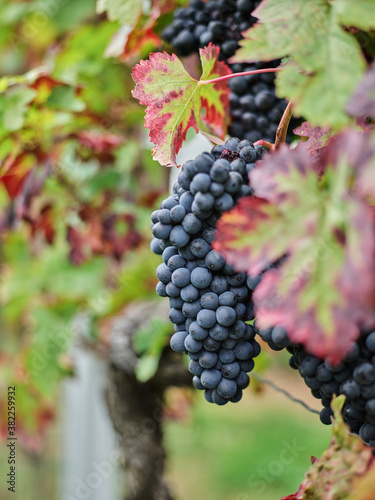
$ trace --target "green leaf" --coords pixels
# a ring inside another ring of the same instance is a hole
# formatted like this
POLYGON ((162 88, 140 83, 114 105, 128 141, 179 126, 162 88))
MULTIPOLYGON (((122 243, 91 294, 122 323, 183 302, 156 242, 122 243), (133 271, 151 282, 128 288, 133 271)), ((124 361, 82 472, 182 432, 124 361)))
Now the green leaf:
POLYGON ((284 65, 277 79, 277 90, 279 95, 293 101, 296 114, 302 115, 312 123, 321 126, 330 126, 337 129, 348 123, 349 119, 345 112, 345 106, 356 85, 360 81, 366 66, 361 50, 354 36, 346 32, 341 26, 335 7, 335 2, 332 6, 324 0, 310 0, 306 2, 292 0, 288 1, 288 8, 277 0, 266 0, 256 10, 255 14, 261 22, 246 32, 240 48, 233 60, 238 62, 276 59, 289 56, 292 60, 284 65))
POLYGON ((358 0, 354 2, 351 0, 335 0, 331 3, 334 10, 335 10, 341 23, 347 26, 354 26, 366 30, 375 29, 375 4, 373 0, 358 0))
POLYGON ((0 124, 7 130, 11 132, 21 129, 25 121, 28 106, 37 94, 35 90, 28 88, 17 87, 9 89, 6 93, 0 95, 0 124))
POLYGON ((136 373, 138 380, 145 382, 155 375, 158 367, 160 357, 165 346, 168 338, 171 332, 171 328, 170 323, 159 319, 150 320, 150 326, 141 329, 135 333, 133 342, 135 349, 141 356, 136 367, 136 373))
POLYGON ((143 11, 142 1, 126 0, 97 0, 97 10, 98 14, 106 12, 108 17, 111 21, 118 21, 122 24, 133 26, 135 25, 141 15, 143 11))
POLYGON ((81 99, 76 96, 76 91, 73 87, 67 86, 58 86, 53 88, 51 94, 46 102, 46 106, 56 109, 79 112, 85 110, 85 104, 81 99))

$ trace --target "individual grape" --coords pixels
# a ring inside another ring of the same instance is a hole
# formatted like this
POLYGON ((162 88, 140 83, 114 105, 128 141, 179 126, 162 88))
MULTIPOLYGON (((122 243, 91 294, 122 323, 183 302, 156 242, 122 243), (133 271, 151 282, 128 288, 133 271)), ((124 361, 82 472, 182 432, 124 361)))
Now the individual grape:
POLYGON ((225 278, 221 276, 217 275, 215 275, 212 280, 210 287, 212 291, 219 295, 223 293, 229 289, 228 284, 225 278))
POLYGON ((215 325, 216 321, 216 312, 209 309, 201 309, 197 315, 197 321, 200 326, 204 328, 209 329, 213 327, 215 325))
POLYGON ((216 365, 218 358, 217 354, 214 352, 210 352, 206 351, 204 352, 203 352, 199 359, 199 364, 200 364, 202 368, 208 369, 212 368, 216 365))
POLYGON ((229 399, 235 395, 237 391, 237 385, 235 381, 224 378, 223 377, 216 389, 218 394, 222 397, 226 399, 229 399))
POLYGON ((157 238, 153 238, 150 244, 150 247, 151 251, 157 255, 162 255, 163 252, 160 246, 160 240, 157 238))
POLYGON ((183 267, 179 267, 181 268, 177 268, 172 274, 171 277, 173 284, 180 288, 184 288, 190 284, 190 272, 187 268, 183 267))
POLYGON ((203 345, 202 342, 194 339, 191 334, 188 334, 185 339, 184 343, 185 349, 191 353, 195 353, 199 352, 202 348, 203 345))
POLYGON ((220 342, 219 342, 215 340, 210 337, 208 337, 204 340, 203 345, 203 346, 207 351, 214 352, 218 351, 220 348, 220 342))
POLYGON ((219 383, 222 377, 220 371, 214 369, 210 369, 208 370, 204 370, 201 376, 201 382, 203 386, 207 389, 214 389, 219 383))
POLYGON ((217 295, 213 292, 208 292, 201 296, 200 300, 200 304, 203 309, 208 309, 216 311, 219 305, 219 299, 217 295))
POLYGON ((188 244, 190 238, 189 234, 185 231, 182 225, 176 225, 171 229, 169 237, 171 244, 175 246, 180 248, 183 247, 188 244))
POLYGON ((170 297, 169 300, 169 304, 171 308, 180 309, 182 309, 184 303, 183 299, 179 296, 177 297, 170 297))
POLYGON ((184 218, 182 222, 182 226, 183 228, 188 234, 193 235, 199 233, 202 227, 202 223, 200 219, 199 219, 192 213, 188 213, 184 218))
MULTIPOLYGON (((221 306, 225 306, 234 307, 237 303, 237 298, 235 294, 233 292, 229 291, 221 294, 218 299, 219 299, 219 303, 221 306)), ((237 317, 237 312, 236 315, 237 317)))
POLYGON ((228 338, 229 332, 228 328, 224 327, 220 324, 216 323, 213 328, 210 329, 209 332, 210 337, 216 341, 222 341, 228 338))
POLYGON ((185 301, 182 307, 182 312, 185 317, 188 318, 195 320, 199 311, 201 310, 201 306, 199 300, 196 301, 191 303, 185 301))
POLYGON ((160 282, 158 282, 158 283, 156 286, 156 292, 159 296, 164 297, 168 297, 167 291, 166 290, 166 286, 164 283, 160 282))
MULTIPOLYGON (((171 273, 181 268, 187 267, 187 261, 182 257, 178 254, 176 255, 172 255, 168 261, 167 260, 167 265, 171 272, 171 273)), ((169 248, 173 248, 175 247, 171 247, 169 248)))
POLYGON ((202 238, 196 238, 191 242, 190 247, 191 251, 193 254, 197 259, 201 258, 205 258, 207 254, 211 251, 211 246, 202 238))
POLYGON ((176 333, 172 335, 170 342, 170 345, 173 350, 180 353, 184 353, 185 351, 185 347, 184 343, 186 338, 188 334, 188 332, 184 331, 177 331, 176 333))
POLYGON ((189 327, 189 332, 192 337, 196 340, 202 341, 206 339, 208 335, 208 330, 199 325, 197 321, 193 321, 189 327))
POLYGON ((193 302, 197 300, 199 296, 199 291, 194 285, 190 284, 185 287, 181 289, 180 294, 182 299, 186 302, 193 302))
POLYGON ((172 225, 168 224, 163 224, 160 222, 158 222, 153 226, 152 231, 154 237, 160 239, 166 239, 170 237, 170 234, 172 229, 172 225))
POLYGON ((169 282, 166 286, 166 292, 169 297, 178 297, 180 294, 180 289, 177 287, 171 282, 169 282))
POLYGON ((207 267, 208 268, 212 270, 217 271, 223 268, 225 264, 225 260, 224 257, 214 250, 210 250, 205 257, 205 263, 207 267))
POLYGON ((231 349, 227 349, 221 348, 219 351, 219 358, 222 363, 227 364, 234 362, 236 359, 236 357, 234 351, 231 349))
POLYGON ((238 375, 240 371, 240 366, 238 362, 233 362, 228 364, 224 364, 221 370, 222 375, 227 378, 232 379, 236 378, 238 375))
POLYGON ((172 323, 177 324, 182 323, 185 319, 185 317, 182 311, 178 309, 174 308, 171 308, 169 312, 169 319, 172 323))
POLYGON ((169 246, 164 250, 162 254, 162 258, 164 263, 167 264, 169 260, 173 255, 177 255, 178 253, 178 249, 173 246, 169 246))
POLYGON ((194 195, 199 192, 201 193, 205 193, 209 190, 211 182, 211 179, 209 175, 205 173, 197 173, 194 177, 190 184, 190 192, 194 195))
POLYGON ((202 367, 199 363, 200 362, 191 359, 189 362, 189 371, 194 375, 199 377, 202 373, 204 369, 202 367))
POLYGON ((236 313, 234 309, 228 306, 219 306, 216 312, 216 317, 219 324, 223 326, 228 327, 232 325, 236 320, 236 313))
POLYGON ((182 222, 186 214, 186 209, 181 205, 177 205, 171 209, 170 214, 171 221, 178 223, 182 222))
POLYGON ((236 320, 234 324, 230 327, 229 332, 229 334, 230 338, 235 339, 239 339, 243 338, 246 332, 246 325, 243 321, 239 320, 236 320))
POLYGON ((163 263, 158 266, 156 271, 156 275, 161 282, 165 284, 168 284, 171 280, 172 273, 166 264, 163 263))
POLYGON ((191 282, 196 288, 201 289, 207 288, 211 283, 213 278, 212 277, 212 272, 207 269, 200 267, 195 268, 191 273, 191 282))
POLYGON ((200 211, 205 212, 209 211, 213 208, 215 201, 214 197, 209 192, 205 193, 197 192, 196 196, 195 194, 193 205, 197 207, 200 211))
POLYGON ((234 347, 233 352, 238 360, 242 360, 244 361, 252 357, 253 353, 253 349, 251 344, 249 342, 241 341, 243 342, 238 342, 238 344, 234 347))
POLYGON ((230 173, 231 167, 230 163, 227 160, 223 159, 219 159, 214 162, 214 163, 210 171, 210 176, 212 180, 213 181, 217 183, 222 184, 226 182, 228 178, 230 173))

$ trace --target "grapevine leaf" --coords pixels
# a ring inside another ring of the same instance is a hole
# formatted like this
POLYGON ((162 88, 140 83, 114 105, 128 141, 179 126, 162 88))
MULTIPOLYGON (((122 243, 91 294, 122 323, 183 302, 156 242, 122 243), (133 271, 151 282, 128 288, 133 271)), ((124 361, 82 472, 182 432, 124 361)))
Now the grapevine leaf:
POLYGON ((331 3, 336 12, 341 23, 348 26, 354 26, 366 30, 375 29, 375 5, 373 0, 362 0, 355 2, 348 0, 335 0, 331 3))
POLYGON ((123 24, 127 25, 134 26, 143 12, 142 2, 136 2, 132 0, 97 0, 97 5, 96 9, 98 14, 107 13, 108 17, 111 21, 118 21, 123 24))
MULTIPOLYGON (((330 129, 318 127, 311 126, 308 122, 304 122, 301 126, 297 127, 293 132, 300 137, 307 138, 307 141, 302 143, 297 146, 297 148, 302 148, 307 150, 311 159, 312 159, 317 166, 321 165, 321 157, 328 142, 331 136, 331 132, 330 129)), ((321 174, 322 172, 318 170, 316 173, 321 174)))
POLYGON ((271 60, 289 56, 292 60, 285 64, 277 78, 278 93, 293 101, 296 114, 306 117, 310 122, 338 128, 348 123, 348 117, 343 110, 365 68, 365 62, 358 44, 354 37, 342 29, 334 6, 323 0, 311 0, 307 3, 296 0, 289 0, 287 4, 278 0, 264 0, 253 13, 261 21, 244 33, 245 38, 240 43, 241 47, 232 60, 236 62, 267 60, 271 60))
POLYGON ((326 356, 334 362, 340 361, 358 334, 358 324, 374 321, 375 287, 373 278, 375 271, 375 239, 373 214, 359 188, 359 181, 365 174, 367 181, 373 175, 374 151, 369 145, 369 139, 360 133, 346 133, 328 144, 319 170, 325 172, 322 179, 317 176, 313 165, 306 151, 302 149, 292 151, 284 147, 274 154, 268 155, 250 175, 251 183, 257 198, 240 200, 237 207, 222 216, 218 224, 214 248, 223 254, 230 263, 252 275, 257 275, 270 264, 287 255, 277 269, 267 273, 253 294, 260 328, 280 323, 286 328, 293 342, 303 343, 310 352, 321 357, 326 356))
POLYGON ((351 433, 349 428, 344 422, 341 414, 341 410, 345 400, 344 396, 339 396, 333 400, 331 405, 334 413, 334 419, 332 427, 332 438, 328 448, 321 457, 315 460, 309 469, 308 469, 297 493, 285 497, 280 500, 343 500, 348 499, 349 492, 354 491, 354 486, 359 478, 365 478, 372 464, 373 460, 371 449, 365 445, 357 435, 351 433))
POLYGON ((363 79, 356 88, 346 108, 348 113, 353 116, 369 116, 375 118, 375 62, 369 69, 363 79))
MULTIPOLYGON (((166 52, 151 54, 148 61, 143 61, 133 69, 132 74, 137 86, 133 92, 133 96, 139 99, 140 103, 147 106, 145 124, 150 130, 150 139, 155 145, 153 152, 154 159, 158 161, 163 165, 176 166, 176 156, 181 147, 189 128, 193 127, 196 132, 200 130, 206 131, 209 124, 215 134, 223 138, 226 128, 226 118, 229 100, 229 88, 225 82, 220 82, 210 85, 200 85, 198 81, 188 74, 179 60, 174 54, 170 56, 166 52), (204 109, 205 115, 201 115, 204 109)), ((202 80, 206 80, 229 74, 230 70, 224 63, 218 61, 219 49, 211 44, 206 48, 200 50, 200 54, 202 66, 202 80)))
POLYGON ((11 198, 15 198, 19 194, 23 187, 27 177, 30 172, 35 165, 36 161, 34 155, 29 153, 22 153, 18 155, 10 155, 0 167, 0 183, 3 184, 11 198))

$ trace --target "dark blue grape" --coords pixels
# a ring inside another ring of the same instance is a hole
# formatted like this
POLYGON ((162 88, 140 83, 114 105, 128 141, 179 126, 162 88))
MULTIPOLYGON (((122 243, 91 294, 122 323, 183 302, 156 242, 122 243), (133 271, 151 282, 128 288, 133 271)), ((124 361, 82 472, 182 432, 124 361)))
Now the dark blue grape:
POLYGON ((196 301, 191 303, 185 301, 182 307, 182 312, 187 318, 191 318, 195 320, 199 311, 201 310, 201 308, 199 300, 196 301))
POLYGON ((172 229, 172 225, 168 225, 158 222, 153 226, 152 231, 154 237, 160 239, 166 239, 170 237, 170 234, 172 229))
POLYGON ((196 288, 203 289, 208 287, 211 283, 213 278, 212 277, 212 273, 207 269, 203 269, 205 268, 198 267, 191 272, 191 282, 196 288))
POLYGON ((184 331, 177 331, 176 333, 172 335, 170 342, 170 345, 173 350, 180 353, 184 353, 185 351, 185 347, 184 343, 186 338, 188 334, 188 332, 184 331))
POLYGON ((156 292, 159 296, 164 297, 168 297, 167 291, 166 290, 166 286, 164 283, 160 282, 158 282, 158 283, 156 286, 156 292))
POLYGON ((200 303, 203 309, 210 309, 216 311, 216 310, 219 305, 219 300, 217 295, 213 292, 210 292, 203 294, 200 299, 200 303))
POLYGON ((177 269, 172 273, 172 280, 173 284, 180 288, 184 288, 190 284, 190 272, 186 267, 181 267, 177 269))
POLYGON ((181 205, 176 205, 178 206, 173 207, 170 212, 170 217, 173 222, 178 223, 182 222, 186 214, 186 212, 185 208, 181 205))
POLYGON ((207 267, 207 268, 217 271, 223 268, 225 264, 225 260, 223 256, 216 251, 214 250, 210 250, 207 254, 205 258, 205 263, 207 267))
POLYGON ((197 340, 193 338, 191 334, 188 334, 185 339, 184 344, 185 347, 188 352, 193 353, 197 353, 201 350, 203 345, 202 342, 197 340))
POLYGON ((183 300, 190 303, 195 301, 197 300, 199 296, 199 291, 194 285, 190 284, 185 287, 181 289, 180 293, 183 300))
POLYGON ((230 307, 226 306, 219 306, 219 307, 216 312, 216 317, 219 324, 226 327, 233 325, 236 320, 236 314, 234 309, 230 307))
POLYGON ((220 371, 214 369, 210 369, 208 370, 204 370, 201 376, 201 382, 203 386, 207 389, 214 389, 219 383, 222 377, 220 371))
POLYGON ((237 390, 237 385, 235 381, 233 380, 229 380, 225 378, 223 378, 218 385, 216 390, 218 394, 222 397, 226 399, 229 399, 234 396, 237 390))
POLYGON ((200 326, 204 328, 209 329, 213 327, 215 325, 216 321, 216 312, 208 309, 202 309, 198 312, 197 317, 197 321, 200 326))
MULTIPOLYGON (((172 255, 170 259, 168 260, 167 265, 171 272, 173 272, 181 268, 183 268, 187 266, 187 261, 182 257, 178 254, 176 255, 172 255)), ((169 247, 172 248, 176 248, 174 247, 169 247)))
POLYGON ((187 233, 191 235, 197 234, 201 229, 202 227, 202 221, 198 218, 192 213, 188 213, 185 217, 182 222, 182 226, 186 232, 187 233))
POLYGON ((214 352, 210 352, 206 351, 204 352, 203 352, 199 359, 199 364, 200 364, 202 368, 208 369, 212 368, 216 365, 218 358, 217 354, 214 352))
POLYGON ((222 375, 227 378, 232 379, 236 378, 238 375, 240 371, 240 366, 238 362, 232 362, 234 363, 224 364, 221 370, 222 375))
POLYGON ((208 330, 200 326, 197 321, 193 321, 189 327, 189 332, 194 339, 197 340, 201 341, 205 340, 208 336, 208 330))

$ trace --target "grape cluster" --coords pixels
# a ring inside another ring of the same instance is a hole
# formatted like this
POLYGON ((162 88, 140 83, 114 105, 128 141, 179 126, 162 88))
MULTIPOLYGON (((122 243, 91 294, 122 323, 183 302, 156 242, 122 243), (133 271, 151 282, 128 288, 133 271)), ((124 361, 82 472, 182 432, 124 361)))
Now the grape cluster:
POLYGON ((279 326, 258 332, 264 341, 274 350, 279 350, 286 348, 291 355, 290 360, 290 366, 298 370, 315 398, 320 399, 324 408, 320 412, 321 422, 327 425, 331 423, 332 410, 330 406, 333 395, 343 394, 347 397, 342 412, 343 418, 353 432, 357 433, 362 439, 372 447, 375 447, 375 331, 362 330, 358 341, 353 344, 352 348, 341 364, 334 366, 328 362, 306 353, 302 346, 291 343, 285 330, 279 326))
POLYGON ((247 372, 252 371, 254 364, 253 358, 259 354, 261 346, 254 340, 255 331, 246 321, 254 318, 252 303, 249 290, 246 285, 246 275, 233 269, 218 252, 212 249, 211 244, 214 238, 215 224, 222 213, 232 208, 240 197, 252 195, 248 182, 248 174, 264 151, 262 147, 232 137, 222 146, 215 146, 210 153, 204 153, 184 164, 173 189, 173 194, 161 203, 160 210, 156 210, 151 216, 153 237, 151 247, 154 252, 162 255, 163 262, 157 269, 158 284, 156 290, 160 296, 169 297, 170 306, 169 319, 176 327, 170 343, 173 350, 189 354, 189 369, 193 376, 193 385, 198 389, 205 390, 205 397, 210 402, 223 405, 229 401, 236 402, 242 398, 242 391, 249 383, 247 372))
MULTIPOLYGON (((252 0, 209 0, 205 3, 201 0, 191 0, 187 8, 176 9, 173 22, 163 31, 163 38, 172 45, 179 55, 184 56, 197 52, 199 48, 204 48, 211 42, 220 47, 220 59, 226 61, 234 55, 239 46, 238 42, 242 39, 242 32, 251 27, 257 21, 251 14, 260 2, 252 0)), ((274 73, 264 73, 233 78, 228 82, 231 90, 230 99, 230 111, 231 117, 229 131, 230 135, 254 142, 262 139, 273 142, 275 138, 276 130, 286 106, 286 101, 275 96, 274 73)), ((278 66, 280 61, 272 61, 265 63, 261 62, 253 64, 230 64, 232 71, 236 73, 278 66)), ((294 128, 297 122, 295 120, 291 123, 290 130, 294 128)), ((291 140, 291 135, 286 139, 291 140)))
POLYGON ((242 39, 241 33, 251 27, 257 19, 250 15, 260 2, 251 0, 209 0, 205 3, 201 0, 190 0, 189 7, 177 9, 174 14, 174 20, 162 33, 164 40, 171 43, 180 56, 186 56, 196 51, 201 47, 208 46, 211 42, 220 47, 220 58, 225 61, 234 55, 239 46, 238 41, 242 39))

